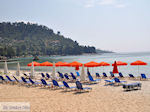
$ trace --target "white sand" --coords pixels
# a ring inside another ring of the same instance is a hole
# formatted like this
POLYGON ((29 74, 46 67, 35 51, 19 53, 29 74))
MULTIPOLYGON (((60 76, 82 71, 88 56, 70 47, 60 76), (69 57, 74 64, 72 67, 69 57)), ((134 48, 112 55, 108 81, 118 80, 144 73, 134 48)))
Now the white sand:
MULTIPOLYGON (((92 87, 92 91, 83 93, 78 93, 74 91, 66 92, 62 89, 54 90, 48 89, 44 89, 40 87, 33 87, 27 88, 29 87, 15 85, 5 84, 0 84, 0 102, 30 102, 31 108, 31 112, 150 112, 150 81, 140 81, 142 84, 142 89, 128 92, 124 92, 122 86, 116 86, 118 87, 110 86, 104 86, 104 78, 100 83, 92 85, 84 85, 84 87, 89 86, 87 87, 92 87)), ((129 80, 126 82, 140 82, 138 81, 133 81, 129 80)), ((75 86, 74 82, 73 84, 69 83, 69 85, 75 86)), ((61 82, 58 83, 62 84, 61 82)))

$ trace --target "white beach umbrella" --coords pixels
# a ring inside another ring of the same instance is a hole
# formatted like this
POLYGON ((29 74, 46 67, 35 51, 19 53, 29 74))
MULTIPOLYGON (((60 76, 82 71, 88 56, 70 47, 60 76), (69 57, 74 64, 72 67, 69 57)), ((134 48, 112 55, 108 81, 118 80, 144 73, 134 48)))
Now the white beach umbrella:
POLYGON ((85 81, 86 77, 85 74, 84 65, 83 63, 82 67, 80 79, 81 81, 85 81))
POLYGON ((55 79, 56 78, 55 71, 55 63, 53 63, 52 74, 52 78, 55 79))
POLYGON ((4 69, 4 74, 7 74, 8 72, 7 62, 5 60, 4 69))
POLYGON ((32 61, 31 72, 30 77, 33 78, 34 76, 34 63, 32 61))
POLYGON ((18 61, 17 65, 17 69, 16 74, 18 77, 20 74, 20 65, 18 61))

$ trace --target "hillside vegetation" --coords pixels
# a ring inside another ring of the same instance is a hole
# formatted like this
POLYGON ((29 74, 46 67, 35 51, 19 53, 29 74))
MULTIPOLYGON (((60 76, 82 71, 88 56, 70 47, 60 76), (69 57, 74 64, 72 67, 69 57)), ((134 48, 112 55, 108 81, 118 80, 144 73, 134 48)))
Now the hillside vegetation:
POLYGON ((4 22, 0 23, 0 56, 12 57, 15 56, 41 55, 78 55, 84 53, 96 53, 96 51, 95 47, 85 46, 83 46, 79 45, 77 41, 73 41, 72 39, 68 38, 66 38, 60 34, 59 30, 57 33, 57 34, 53 32, 53 30, 45 26, 36 24, 20 22, 11 23, 9 22, 4 22))

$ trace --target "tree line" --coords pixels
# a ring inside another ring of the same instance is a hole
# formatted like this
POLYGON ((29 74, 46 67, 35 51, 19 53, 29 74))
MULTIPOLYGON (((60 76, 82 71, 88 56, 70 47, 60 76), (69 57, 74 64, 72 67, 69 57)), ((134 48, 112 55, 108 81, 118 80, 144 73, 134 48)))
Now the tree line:
POLYGON ((17 22, 13 23, 9 22, 3 22, 1 23, 0 24, 0 56, 12 57, 15 56, 23 56, 34 55, 32 56, 39 55, 79 55, 83 53, 96 53, 96 50, 94 46, 87 46, 79 45, 79 43, 78 42, 71 39, 72 38, 67 38, 62 35, 61 34, 59 30, 56 35, 53 31, 53 30, 43 25, 40 25, 31 23, 17 22))

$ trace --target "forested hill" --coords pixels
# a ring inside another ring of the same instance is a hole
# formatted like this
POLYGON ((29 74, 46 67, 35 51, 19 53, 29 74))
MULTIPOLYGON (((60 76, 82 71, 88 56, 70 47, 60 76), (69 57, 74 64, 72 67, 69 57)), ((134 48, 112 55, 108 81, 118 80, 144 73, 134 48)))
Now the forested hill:
POLYGON ((8 57, 17 56, 40 55, 76 55, 84 53, 95 53, 96 51, 95 47, 85 46, 83 46, 79 45, 77 41, 73 41, 72 39, 68 38, 66 38, 60 34, 59 30, 56 35, 53 31, 53 30, 45 26, 36 24, 20 22, 11 23, 9 22, 3 22, 1 23, 0 24, 0 56, 4 56, 8 57))

